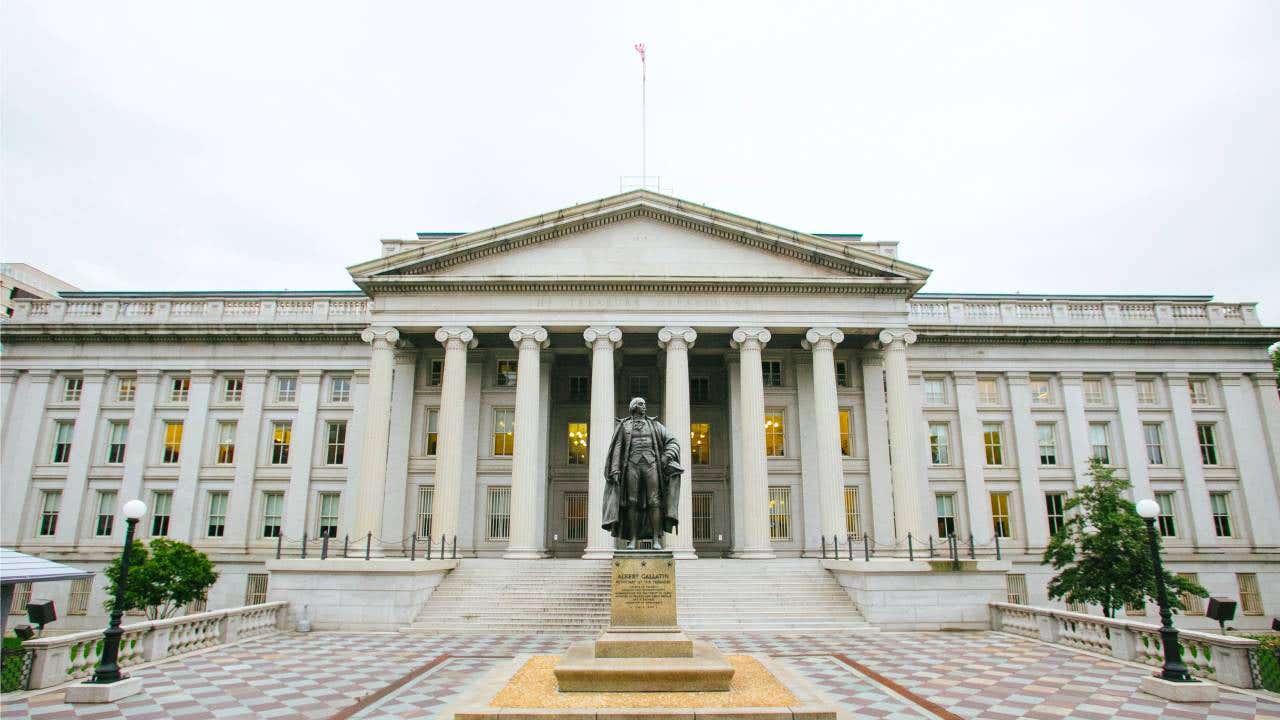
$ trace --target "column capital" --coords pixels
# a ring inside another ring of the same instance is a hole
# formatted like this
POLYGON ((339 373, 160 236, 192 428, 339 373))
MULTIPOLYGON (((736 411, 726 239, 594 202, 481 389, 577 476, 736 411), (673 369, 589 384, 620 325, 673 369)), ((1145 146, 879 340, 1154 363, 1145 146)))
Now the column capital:
POLYGON ((37 368, 33 369, 29 369, 27 373, 31 378, 33 382, 46 383, 51 382, 54 372, 53 370, 45 368, 37 368))
POLYGON ((300 381, 308 384, 319 383, 323 374, 323 371, 315 369, 307 369, 298 371, 298 376, 300 381))
POLYGON ((1130 386, 1136 384, 1136 373, 1132 371, 1120 371, 1112 373, 1113 382, 1117 385, 1125 385, 1130 386))
POLYGON ((771 339, 771 334, 768 329, 761 327, 739 327, 733 331, 732 335, 731 346, 736 349, 751 348, 762 349, 771 339))
MULTIPOLYGON (((269 371, 265 369, 248 369, 243 372, 244 378, 246 382, 256 382, 261 383, 265 381, 269 374, 269 371)), ((139 377, 142 376, 140 370, 139 377)))
POLYGON ((387 326, 371 326, 362 331, 361 336, 362 341, 368 343, 372 343, 374 347, 385 346, 393 346, 400 339, 400 333, 396 328, 387 326))
MULTIPOLYGON (((103 382, 109 374, 109 371, 104 369, 84 369, 81 374, 86 381, 95 382, 103 382)), ((193 371, 193 378, 195 374, 193 371)))
POLYGON ((886 328, 879 333, 878 338, 881 343, 885 345, 891 345, 899 341, 907 345, 915 343, 919 336, 912 330, 908 328, 886 328))
POLYGON ((461 343, 464 349, 473 349, 479 342, 475 339, 474 332, 468 327, 455 326, 455 327, 439 327, 434 334, 435 339, 447 348, 451 342, 456 342, 461 343))
POLYGON ((1065 371, 1059 373, 1060 381, 1065 385, 1069 384, 1078 385, 1083 382, 1083 373, 1079 371, 1065 371))
POLYGON ((976 384, 977 375, 976 371, 968 370, 961 370, 952 372, 953 380, 956 385, 972 385, 976 384))
POLYGON ((12 383, 16 382, 20 371, 16 369, 4 368, 0 370, 0 383, 12 383))
POLYGON ((671 343, 677 343, 676 347, 679 347, 679 343, 683 343, 686 348, 692 348, 696 341, 697 337, 697 333, 693 328, 680 326, 668 326, 660 329, 658 333, 658 343, 660 347, 665 349, 671 343))
POLYGON ((539 348, 545 348, 549 346, 548 334, 545 328, 538 326, 519 326, 512 328, 509 332, 509 338, 517 347, 521 347, 524 343, 529 342, 536 343, 539 348))
POLYGON ((190 371, 189 375, 192 383, 210 383, 216 374, 213 370, 203 370, 194 370, 190 371))
POLYGON ((1028 385, 1030 381, 1030 373, 1025 371, 1005 372, 1007 383, 1011 385, 1028 385))
POLYGON ((596 343, 609 343, 612 349, 616 349, 622 346, 623 333, 620 329, 614 326, 589 326, 583 332, 583 336, 586 346, 594 349, 596 343))
POLYGON ((1166 372, 1165 375, 1166 379, 1170 382, 1177 382, 1186 383, 1189 379, 1189 373, 1184 371, 1176 371, 1172 372, 1166 372))
POLYGON ((360 383, 368 383, 370 376, 369 369, 357 369, 352 372, 353 382, 360 383))
POLYGON ((801 344, 805 350, 832 349, 845 339, 844 333, 837 328, 829 327, 816 327, 808 330, 801 344))
POLYGON ((1225 387, 1230 386, 1237 386, 1241 384, 1243 380, 1243 375, 1240 373, 1220 373, 1218 377, 1220 384, 1225 387))
POLYGON ((1270 388, 1273 393, 1276 392, 1277 384, 1277 378, 1273 372, 1266 372, 1264 373, 1254 373, 1251 375, 1254 386, 1260 389, 1270 388))

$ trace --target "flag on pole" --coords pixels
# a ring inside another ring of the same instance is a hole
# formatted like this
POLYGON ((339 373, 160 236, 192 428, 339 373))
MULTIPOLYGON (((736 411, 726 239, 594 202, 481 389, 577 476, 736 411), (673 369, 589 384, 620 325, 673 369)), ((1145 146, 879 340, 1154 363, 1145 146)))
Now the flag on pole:
POLYGON ((646 52, 644 43, 639 43, 634 45, 635 50, 638 52, 642 60, 642 64, 645 60, 645 52, 646 52))

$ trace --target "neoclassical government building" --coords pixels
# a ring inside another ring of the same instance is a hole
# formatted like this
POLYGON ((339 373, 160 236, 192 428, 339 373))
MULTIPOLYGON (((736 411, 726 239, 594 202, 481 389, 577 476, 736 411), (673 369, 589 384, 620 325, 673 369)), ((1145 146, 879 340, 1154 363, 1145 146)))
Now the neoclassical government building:
POLYGON ((260 591, 262 562, 275 554, 318 553, 324 536, 389 556, 442 541, 465 557, 608 557, 615 545, 600 526, 604 455, 615 420, 637 395, 684 443, 681 523, 669 543, 682 558, 815 556, 834 541, 878 557, 945 550, 943 537, 956 535, 963 553, 1011 560, 1010 596, 1047 605, 1040 554, 1094 456, 1115 468, 1163 509, 1159 522, 1174 570, 1195 574, 1214 594, 1238 598, 1245 614, 1280 611, 1280 400, 1267 351, 1280 330, 1261 326, 1252 303, 1219 303, 1202 296, 969 295, 922 293, 930 270, 899 258, 897 245, 852 235, 802 233, 642 189, 470 233, 421 233, 409 240, 383 240, 381 256, 349 267, 358 292, 66 292, 52 299, 17 299, 2 331, 3 546, 92 565, 110 557, 121 541, 120 504, 139 497, 150 506, 141 534, 187 540, 211 554, 224 570, 209 604, 236 605, 260 591))

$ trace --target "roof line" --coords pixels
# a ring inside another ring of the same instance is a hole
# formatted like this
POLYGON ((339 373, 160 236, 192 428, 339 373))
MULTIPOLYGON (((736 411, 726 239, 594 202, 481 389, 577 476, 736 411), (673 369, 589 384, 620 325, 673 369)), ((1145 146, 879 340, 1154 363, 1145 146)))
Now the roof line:
POLYGON ((167 291, 79 291, 59 293, 59 297, 70 298, 119 298, 142 297, 239 297, 254 296, 287 297, 329 296, 346 297, 368 297, 362 290, 317 290, 313 291, 293 290, 251 290, 167 291))
POLYGON ((1157 301, 1161 300, 1178 301, 1210 302, 1214 299, 1213 295, 1128 294, 1124 293, 1072 294, 1042 293, 960 293, 938 292, 918 292, 913 297, 920 299, 938 299, 951 298, 974 299, 1012 299, 1033 300, 1040 299, 1087 300, 1130 300, 1157 301))

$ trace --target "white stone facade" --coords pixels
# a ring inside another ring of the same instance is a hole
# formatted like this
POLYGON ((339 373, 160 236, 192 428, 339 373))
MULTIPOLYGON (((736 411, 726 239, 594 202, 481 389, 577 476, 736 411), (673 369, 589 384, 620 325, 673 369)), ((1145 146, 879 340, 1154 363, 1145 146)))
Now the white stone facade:
MULTIPOLYGON (((1173 570, 1192 573, 1215 594, 1235 598, 1251 573, 1265 613, 1280 612, 1280 397, 1266 349, 1280 332, 1260 325, 1252 304, 1222 304, 1203 297, 937 295, 920 292, 930 271, 898 259, 895 244, 799 233, 641 190, 471 234, 384 242, 384 256, 349 268, 361 291, 325 293, 70 293, 52 300, 19 300, 4 327, 0 409, 4 441, 0 543, 95 568, 117 550, 123 531, 119 518, 106 528, 98 516, 134 497, 169 508, 165 533, 209 551, 224 571, 208 606, 237 605, 279 543, 287 557, 320 552, 319 534, 332 534, 330 553, 349 538, 351 552, 400 557, 430 513, 432 543, 457 544, 459 556, 609 556, 613 540, 598 529, 604 444, 633 393, 688 443, 679 532, 668 540, 683 557, 817 555, 835 538, 881 557, 921 553, 950 528, 981 559, 1000 553, 1026 581, 1028 603, 1046 604, 1047 569, 1037 563, 1050 532, 1049 493, 1067 493, 1084 480, 1090 454, 1103 452, 1143 497, 1159 492, 1173 510, 1167 549, 1173 570)), ((1264 616, 1240 615, 1237 626, 1262 625, 1264 616)))

